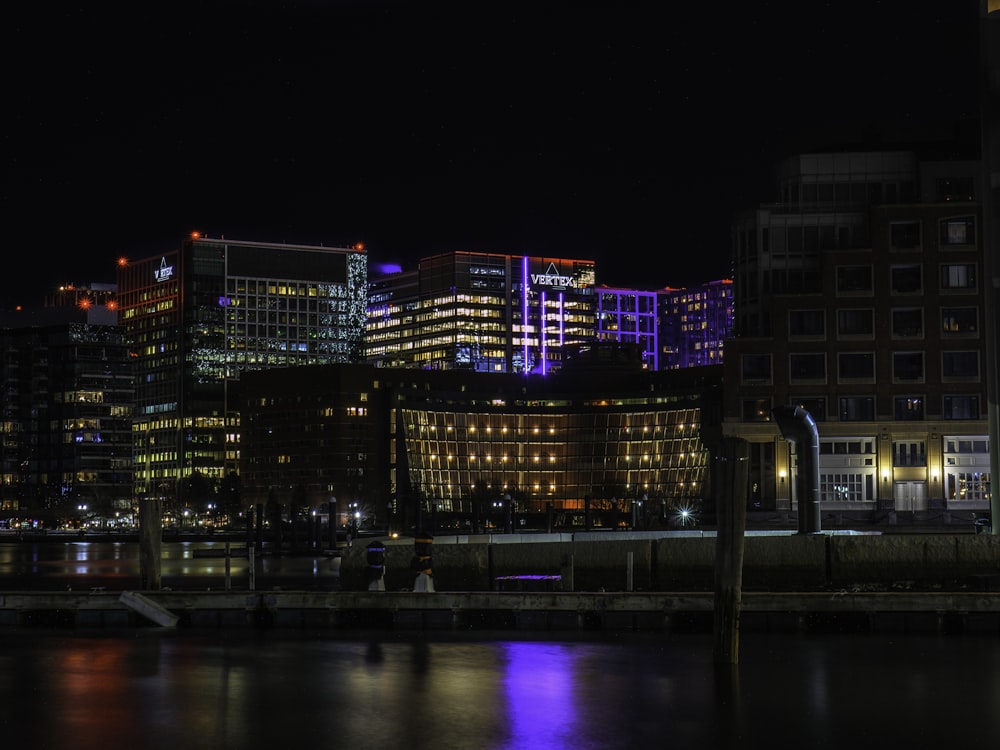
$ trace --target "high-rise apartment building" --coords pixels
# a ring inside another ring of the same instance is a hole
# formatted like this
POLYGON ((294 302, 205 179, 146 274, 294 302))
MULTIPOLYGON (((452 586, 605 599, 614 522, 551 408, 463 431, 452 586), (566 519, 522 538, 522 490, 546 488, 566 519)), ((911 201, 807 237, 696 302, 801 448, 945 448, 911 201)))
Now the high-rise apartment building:
POLYGON ((213 502, 224 479, 238 474, 240 425, 238 386, 241 373, 249 370, 347 362, 358 359, 362 353, 367 287, 367 256, 361 249, 245 242, 192 236, 177 250, 121 265, 118 278, 120 319, 131 345, 136 377, 136 405, 134 425, 135 496, 163 498, 169 511, 213 502))
POLYGON ((681 289, 668 288, 658 292, 659 304, 659 345, 661 366, 665 369, 718 365, 723 363, 724 342, 731 337, 733 329, 733 285, 731 279, 723 279, 681 289))
POLYGON ((465 369, 482 372, 545 373, 560 367, 567 354, 595 341, 595 266, 593 261, 468 252, 453 252, 422 258, 417 271, 394 273, 372 279, 368 309, 366 359, 375 366, 438 369, 465 369))
POLYGON ((792 488, 797 456, 772 422, 772 409, 787 405, 802 406, 816 422, 819 438, 819 490, 822 511, 852 514, 915 512, 982 512, 990 506, 989 438, 986 417, 986 320, 978 161, 925 161, 912 152, 808 154, 788 159, 778 167, 780 204, 762 206, 736 223, 735 248, 737 336, 725 344, 725 430, 749 441, 751 457, 750 506, 765 509, 794 509, 792 488))
POLYGON ((0 321, 0 512, 23 522, 50 524, 59 521, 87 523, 92 518, 123 520, 132 516, 132 475, 131 424, 134 387, 127 346, 112 305, 80 304, 14 313, 0 321))
POLYGON ((777 294, 815 294, 823 292, 823 260, 832 253, 869 248, 871 244, 870 206, 878 204, 910 204, 917 199, 916 154, 906 151, 836 154, 807 154, 787 158, 776 166, 778 202, 762 205, 738 218, 734 226, 734 295, 737 302, 734 333, 739 336, 771 336, 773 329, 771 302, 777 294))

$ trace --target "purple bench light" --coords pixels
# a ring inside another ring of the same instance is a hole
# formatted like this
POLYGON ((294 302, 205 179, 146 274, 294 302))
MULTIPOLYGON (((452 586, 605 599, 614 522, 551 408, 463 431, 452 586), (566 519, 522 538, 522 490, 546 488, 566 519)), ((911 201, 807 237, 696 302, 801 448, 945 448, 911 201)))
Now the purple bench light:
POLYGON ((522 591, 522 590, 551 591, 555 582, 561 582, 562 576, 557 574, 553 575, 549 575, 532 574, 530 575, 517 575, 497 576, 495 579, 497 591, 509 590, 522 591))

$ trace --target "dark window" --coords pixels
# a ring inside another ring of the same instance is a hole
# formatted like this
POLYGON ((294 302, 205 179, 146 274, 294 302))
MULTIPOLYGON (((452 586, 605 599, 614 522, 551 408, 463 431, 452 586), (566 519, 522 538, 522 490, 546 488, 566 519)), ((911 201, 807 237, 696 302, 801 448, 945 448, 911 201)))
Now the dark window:
POLYGON ((813 225, 804 227, 804 249, 808 252, 815 252, 820 249, 819 240, 819 228, 813 225))
POLYGON ((952 378, 976 378, 979 374, 979 366, 978 351, 947 351, 942 353, 942 376, 952 378))
POLYGON ((903 309, 895 309, 891 311, 892 335, 898 337, 918 337, 923 335, 923 314, 921 308, 907 308, 903 309))
POLYGON ((921 267, 918 265, 911 265, 907 266, 897 266, 892 268, 890 274, 890 283, 892 292, 898 294, 919 293, 922 289, 922 278, 921 267))
POLYGON ((821 353, 811 353, 807 354, 792 354, 789 358, 789 374, 791 379, 796 380, 820 380, 825 378, 825 355, 821 353))
POLYGON ((820 309, 814 310, 790 310, 788 314, 789 316, 789 336, 823 336, 825 333, 825 315, 824 311, 820 309))
POLYGON ((841 266, 837 268, 837 293, 852 293, 871 292, 873 288, 873 279, 871 266, 841 266))
POLYGON ((934 202, 941 203, 952 201, 972 202, 975 197, 973 177, 936 178, 934 189, 934 202))
POLYGON ((837 311, 838 336, 872 336, 874 332, 874 314, 872 308, 866 309, 842 309, 837 311))
POLYGON ((838 376, 840 380, 863 379, 869 380, 874 378, 874 352, 861 352, 857 353, 838 353, 838 376))
POLYGON ((826 225, 820 227, 820 245, 821 249, 829 250, 836 249, 836 240, 835 227, 826 225))
POLYGON ((898 421, 924 420, 924 398, 917 396, 904 396, 894 398, 894 418, 898 421))
POLYGON ((943 418, 951 420, 980 419, 979 400, 979 396, 975 395, 947 395, 943 397, 943 418))
POLYGON ((742 421, 747 422, 767 422, 771 421, 771 404, 770 399, 747 399, 742 402, 742 421))
POLYGON ((744 354, 742 357, 742 379, 744 383, 762 383, 771 381, 771 357, 767 354, 744 354))
POLYGON ((904 467, 921 467, 927 465, 926 448, 924 442, 920 441, 909 442, 901 441, 894 441, 892 445, 893 459, 893 466, 904 467))
POLYGON ((893 354, 893 379, 900 381, 905 381, 920 380, 924 377, 923 362, 923 354, 920 352, 897 352, 893 354))
POLYGON ((907 250, 919 248, 921 240, 920 225, 918 221, 902 221, 890 223, 890 248, 894 250, 907 250))
POLYGON ((855 396, 853 397, 843 397, 839 399, 839 413, 841 421, 873 421, 875 418, 874 397, 870 396, 855 396))

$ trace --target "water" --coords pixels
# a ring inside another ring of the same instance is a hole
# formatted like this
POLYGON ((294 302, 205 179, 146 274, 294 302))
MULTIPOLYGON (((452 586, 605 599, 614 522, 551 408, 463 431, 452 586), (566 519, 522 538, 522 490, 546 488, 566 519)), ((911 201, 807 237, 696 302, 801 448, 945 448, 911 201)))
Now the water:
POLYGON ((0 733, 5 747, 60 750, 157 749, 393 748, 446 750, 700 748, 859 748, 893 746, 913 748, 997 748, 1000 731, 1000 641, 996 637, 744 634, 736 673, 713 668, 711 637, 696 635, 552 635, 542 639, 506 634, 377 633, 368 637, 323 631, 184 632, 149 629, 120 634, 44 631, 0 633, 0 733))

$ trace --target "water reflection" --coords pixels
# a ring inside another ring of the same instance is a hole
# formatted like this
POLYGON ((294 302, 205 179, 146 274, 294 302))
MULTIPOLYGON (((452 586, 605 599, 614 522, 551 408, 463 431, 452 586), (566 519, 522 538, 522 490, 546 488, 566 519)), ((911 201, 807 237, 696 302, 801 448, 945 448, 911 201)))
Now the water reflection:
POLYGON ((994 636, 822 636, 756 634, 743 637, 739 669, 717 669, 712 661, 710 637, 631 634, 538 638, 495 635, 399 633, 357 638, 312 631, 130 631, 126 634, 16 631, 0 638, 0 722, 6 747, 84 750, 113 747, 262 750, 277 747, 323 747, 492 750, 545 747, 589 750, 627 748, 751 748, 793 744, 814 748, 871 747, 900 744, 918 747, 994 747, 1000 724, 1000 641, 994 636))
POLYGON ((564 644, 510 643, 504 646, 506 667, 503 678, 507 714, 511 717, 510 734, 505 747, 514 748, 524 747, 533 739, 546 747, 557 748, 574 747, 575 734, 573 728, 577 724, 572 683, 570 647, 564 644))

